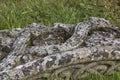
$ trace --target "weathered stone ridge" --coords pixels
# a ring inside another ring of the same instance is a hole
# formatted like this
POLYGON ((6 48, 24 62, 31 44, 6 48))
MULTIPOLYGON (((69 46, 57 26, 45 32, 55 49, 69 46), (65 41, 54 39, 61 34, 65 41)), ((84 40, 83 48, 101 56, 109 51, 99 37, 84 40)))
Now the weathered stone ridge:
POLYGON ((57 74, 61 77, 66 78, 64 77, 68 75, 68 73, 74 77, 72 78, 74 78, 78 77, 80 73, 82 77, 86 77, 88 73, 94 73, 100 75, 110 75, 115 71, 120 71, 120 30, 119 28, 114 26, 106 20, 102 18, 92 17, 87 20, 76 24, 68 24, 56 23, 49 27, 42 25, 34 23, 24 28, 18 28, 10 30, 1 30, 0 33, 0 80, 5 80, 9 79, 14 80, 23 80, 21 79, 29 80, 34 78, 34 80, 40 79, 44 77, 46 72, 53 76, 57 74))

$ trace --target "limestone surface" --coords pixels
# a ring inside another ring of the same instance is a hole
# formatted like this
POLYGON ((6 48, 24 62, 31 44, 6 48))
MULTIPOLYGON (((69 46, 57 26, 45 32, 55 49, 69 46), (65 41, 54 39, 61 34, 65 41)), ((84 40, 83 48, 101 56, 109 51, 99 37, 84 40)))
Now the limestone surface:
POLYGON ((45 26, 40 24, 34 23, 24 28, 17 28, 10 30, 0 30, 0 80, 9 80, 7 79, 14 80, 36 80, 46 78, 45 74, 49 72, 49 75, 54 77, 56 74, 64 80, 68 74, 72 76, 75 80, 76 77, 80 78, 84 78, 85 77, 90 73, 91 74, 106 75, 112 75, 114 71, 120 71, 120 30, 118 27, 114 26, 108 21, 103 18, 91 17, 88 20, 74 24, 68 24, 56 23, 48 27, 45 26), (81 75, 80 77, 78 76, 81 75))

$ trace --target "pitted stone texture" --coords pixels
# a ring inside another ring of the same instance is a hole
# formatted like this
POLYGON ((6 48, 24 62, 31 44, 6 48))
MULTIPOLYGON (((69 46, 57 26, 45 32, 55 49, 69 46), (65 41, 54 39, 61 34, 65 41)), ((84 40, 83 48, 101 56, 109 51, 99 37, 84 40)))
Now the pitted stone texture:
POLYGON ((95 73, 101 75, 111 75, 113 70, 114 71, 120 71, 119 67, 120 67, 119 61, 120 59, 120 35, 119 37, 120 32, 119 28, 116 27, 111 24, 106 20, 102 18, 101 18, 92 17, 87 20, 86 21, 75 24, 68 24, 56 23, 49 27, 46 27, 43 25, 38 24, 34 23, 30 25, 25 28, 19 28, 11 30, 4 30, 0 31, 0 80, 6 80, 9 78, 13 80, 19 80, 23 79, 27 80, 31 79, 32 76, 34 76, 34 79, 45 77, 45 72, 48 71, 52 77, 53 76, 57 73, 60 77, 64 77, 69 73, 73 74, 73 78, 77 77, 79 73, 84 77, 89 73, 95 73))

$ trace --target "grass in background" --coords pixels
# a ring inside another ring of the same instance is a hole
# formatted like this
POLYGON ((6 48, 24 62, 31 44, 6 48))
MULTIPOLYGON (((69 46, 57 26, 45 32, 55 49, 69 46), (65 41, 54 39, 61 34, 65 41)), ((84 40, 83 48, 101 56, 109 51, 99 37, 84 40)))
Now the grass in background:
POLYGON ((47 25, 51 25, 51 24, 56 22, 67 23, 77 23, 86 19, 87 19, 92 16, 97 17, 102 17, 109 20, 109 21, 117 26, 120 26, 120 9, 119 0, 0 0, 0 29, 9 29, 19 27, 24 27, 28 25, 29 24, 34 23, 32 22, 41 23, 47 25))

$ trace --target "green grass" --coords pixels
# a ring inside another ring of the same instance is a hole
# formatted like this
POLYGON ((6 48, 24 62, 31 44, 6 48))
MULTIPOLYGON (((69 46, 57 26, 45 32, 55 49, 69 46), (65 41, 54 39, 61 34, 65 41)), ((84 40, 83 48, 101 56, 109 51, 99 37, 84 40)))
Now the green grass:
POLYGON ((87 19, 92 16, 97 17, 102 17, 109 20, 112 23, 117 26, 120 26, 120 6, 118 5, 117 5, 119 0, 0 0, 0 29, 9 29, 19 27, 24 27, 34 22, 39 23, 45 24, 46 25, 50 25, 56 22, 67 23, 77 23, 86 19, 87 19))
MULTIPOLYGON (((59 77, 59 75, 54 75, 54 78, 53 76, 52 78, 50 74, 45 74, 45 78, 41 78, 40 80, 120 80, 120 73, 118 72, 114 72, 114 74, 110 76, 106 75, 101 75, 91 74, 87 74, 89 75, 85 78, 81 78, 81 76, 74 77, 70 75, 72 74, 69 74, 65 76, 63 73, 62 77, 59 77)), ((80 74, 79 73, 79 75, 80 75, 80 74)))
MULTIPOLYGON (((120 5, 117 4, 120 3, 120 1, 118 0, 0 0, 0 29, 10 29, 20 27, 24 27, 34 22, 43 24, 47 25, 47 26, 52 24, 56 22, 67 23, 77 23, 81 21, 85 20, 92 16, 97 17, 102 17, 108 20, 113 24, 120 27, 120 5)), ((87 80, 120 80, 120 73, 116 73, 114 76, 110 77, 102 77, 93 75, 87 77, 87 80)))

